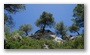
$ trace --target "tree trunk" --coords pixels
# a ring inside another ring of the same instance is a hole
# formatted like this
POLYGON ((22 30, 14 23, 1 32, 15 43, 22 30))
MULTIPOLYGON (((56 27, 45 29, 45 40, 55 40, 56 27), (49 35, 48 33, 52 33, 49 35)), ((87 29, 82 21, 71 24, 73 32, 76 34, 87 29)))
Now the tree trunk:
POLYGON ((43 33, 45 30, 46 24, 45 26, 44 24, 43 29, 43 33))
POLYGON ((76 31, 78 35, 80 35, 78 31, 76 31))
POLYGON ((62 39, 64 39, 63 36, 62 34, 62 39))
POLYGON ((26 36, 28 36, 28 32, 26 31, 25 30, 26 36))

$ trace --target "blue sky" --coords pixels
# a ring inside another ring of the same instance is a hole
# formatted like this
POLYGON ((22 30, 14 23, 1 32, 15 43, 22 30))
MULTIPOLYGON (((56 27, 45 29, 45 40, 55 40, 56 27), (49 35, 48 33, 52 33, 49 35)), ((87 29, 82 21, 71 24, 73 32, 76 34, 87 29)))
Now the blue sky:
MULTIPOLYGON (((25 7, 26 5, 26 10, 20 12, 16 12, 18 13, 12 15, 13 18, 15 23, 15 28, 14 26, 13 30, 18 30, 19 26, 23 24, 31 24, 33 26, 33 30, 30 32, 33 33, 38 30, 40 29, 35 25, 35 21, 39 18, 43 11, 45 11, 53 14, 53 16, 56 22, 58 22, 63 21, 66 27, 67 26, 71 26, 72 25, 72 21, 70 20, 74 17, 72 17, 73 13, 73 10, 76 5, 77 4, 26 4, 25 7)), ((47 28, 45 29, 49 29, 54 32, 55 32, 55 29, 53 28, 47 28)), ((75 34, 76 36, 76 33, 72 34, 74 33, 67 32, 70 34, 74 35, 75 34)))

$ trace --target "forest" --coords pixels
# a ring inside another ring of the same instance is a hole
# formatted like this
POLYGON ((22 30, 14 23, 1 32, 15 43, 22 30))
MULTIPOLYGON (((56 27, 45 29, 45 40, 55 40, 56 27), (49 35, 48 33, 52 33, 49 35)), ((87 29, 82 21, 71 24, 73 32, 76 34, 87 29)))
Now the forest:
MULTIPOLYGON (((26 7, 25 8, 25 4, 4 4, 4 49, 84 49, 84 4, 77 4, 73 10, 73 16, 71 17, 74 17, 70 20, 73 22, 71 26, 67 27, 64 23, 63 21, 57 22, 55 20, 55 18, 54 18, 52 13, 45 11, 42 12, 42 15, 41 13, 38 19, 37 17, 37 20, 35 22, 35 26, 36 26, 40 29, 34 32, 36 33, 29 33, 33 31, 31 30, 35 30, 34 29, 33 25, 29 23, 27 24, 28 23, 22 24, 19 28, 18 26, 18 30, 15 30, 11 31, 11 29, 15 27, 14 19, 15 18, 11 16, 16 14, 16 13, 25 11, 26 7), (51 32, 53 31, 45 28, 54 28, 55 31, 53 32, 51 32), (70 34, 68 34, 68 32, 73 33, 78 33, 74 36, 70 34), (82 31, 80 34, 79 32, 81 28, 82 30, 82 31), (62 37, 57 37, 60 36, 62 37)), ((34 20, 29 20, 32 21, 34 20)))

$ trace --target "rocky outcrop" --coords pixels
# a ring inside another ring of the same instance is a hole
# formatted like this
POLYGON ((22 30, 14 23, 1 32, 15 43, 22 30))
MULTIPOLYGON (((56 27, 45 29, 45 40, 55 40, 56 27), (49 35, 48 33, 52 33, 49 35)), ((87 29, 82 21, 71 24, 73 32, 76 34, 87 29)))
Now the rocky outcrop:
POLYGON ((56 36, 52 31, 48 30, 45 30, 43 33, 43 30, 38 30, 38 32, 37 30, 33 36, 32 34, 33 37, 37 39, 41 38, 52 39, 50 38, 55 38, 56 36))
POLYGON ((59 37, 57 37, 53 40, 60 43, 63 43, 63 39, 59 37))
POLYGON ((56 37, 56 35, 50 35, 51 37, 55 39, 56 37))
MULTIPOLYGON (((73 39, 77 38, 77 36, 73 36, 69 39, 71 40, 75 40, 73 39)), ((79 36, 78 35, 78 37, 79 37, 79 36)))
POLYGON ((49 49, 49 48, 47 44, 44 44, 44 49, 49 49))
POLYGON ((43 30, 39 30, 34 33, 36 34, 40 33, 41 34, 42 33, 43 34, 47 33, 51 34, 55 34, 51 31, 49 30, 45 30, 44 33, 43 30))
MULTIPOLYGON (((39 40, 41 38, 52 39, 57 42, 62 43, 66 42, 65 41, 65 40, 59 37, 56 37, 55 33, 51 32, 53 31, 47 30, 46 29, 43 33, 43 30, 39 30, 35 32, 36 33, 28 37, 30 37, 35 38, 39 40)), ((76 36, 69 35, 65 35, 65 39, 68 38, 68 40, 72 40, 76 38, 76 36)))
POLYGON ((22 36, 19 35, 19 33, 16 33, 15 35, 10 38, 12 38, 16 40, 17 39, 22 40, 22 36))

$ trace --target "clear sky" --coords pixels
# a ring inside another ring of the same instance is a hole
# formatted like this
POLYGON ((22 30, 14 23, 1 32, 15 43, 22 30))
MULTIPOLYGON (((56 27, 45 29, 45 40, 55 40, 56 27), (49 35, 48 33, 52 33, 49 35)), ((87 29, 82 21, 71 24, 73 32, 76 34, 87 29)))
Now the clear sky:
MULTIPOLYGON (((72 21, 70 20, 74 17, 72 17, 73 13, 73 10, 76 5, 77 4, 26 4, 25 7, 26 5, 26 10, 20 12, 16 12, 18 13, 12 15, 13 18, 15 23, 15 28, 14 26, 13 30, 17 30, 18 29, 20 25, 25 24, 31 24, 33 26, 33 30, 30 32, 33 33, 38 30, 40 29, 35 25, 35 21, 39 18, 43 11, 45 11, 53 14, 53 16, 56 22, 58 22, 63 21, 65 25, 65 26, 69 26, 72 25, 72 21)), ((55 32, 55 29, 53 28, 47 28, 45 29, 49 29, 54 32, 55 32)), ((73 35, 77 33, 75 33, 73 34, 72 32, 72 36, 73 35)), ((67 32, 70 34, 71 34, 71 33, 67 32)))

